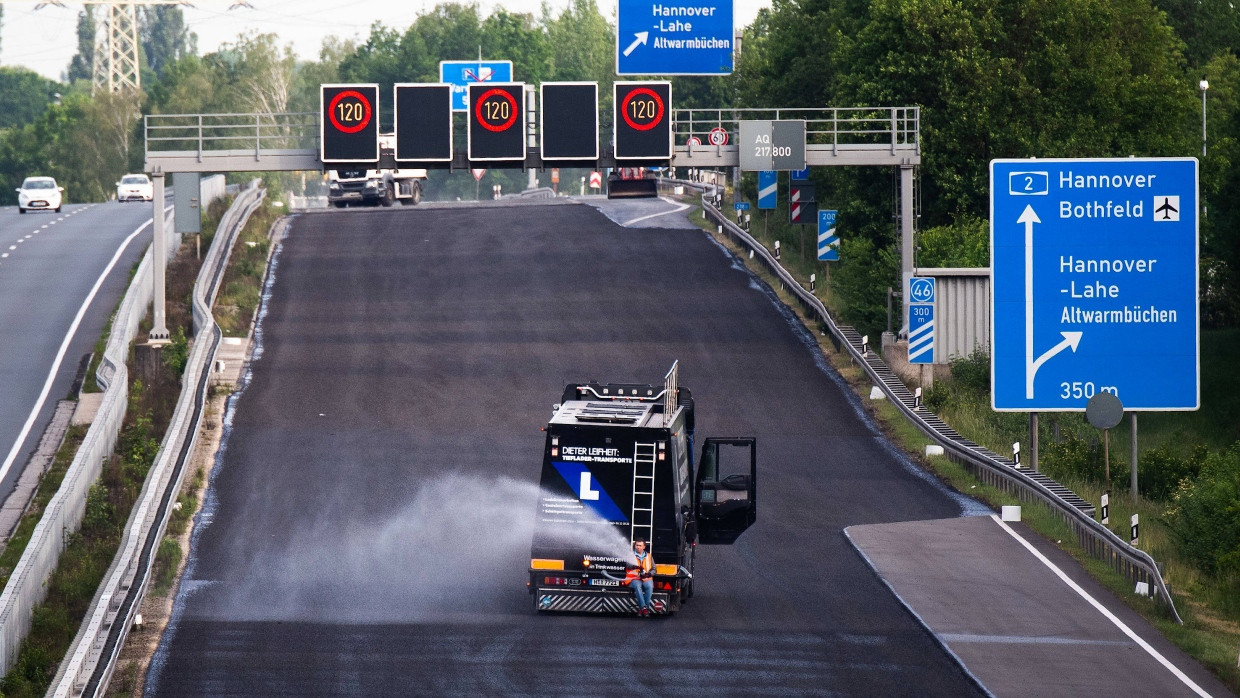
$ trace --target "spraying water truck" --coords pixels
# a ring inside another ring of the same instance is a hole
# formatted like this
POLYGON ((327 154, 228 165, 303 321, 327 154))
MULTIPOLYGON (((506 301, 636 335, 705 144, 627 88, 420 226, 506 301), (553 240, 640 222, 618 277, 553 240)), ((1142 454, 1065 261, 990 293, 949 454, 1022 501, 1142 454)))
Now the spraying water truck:
POLYGON ((702 445, 700 462, 694 469, 694 401, 688 388, 677 386, 678 366, 674 364, 660 389, 644 384, 568 384, 546 428, 541 485, 532 545, 529 587, 536 611, 637 613, 635 596, 625 581, 626 566, 630 566, 632 540, 646 539, 655 563, 653 605, 655 614, 674 614, 693 594, 693 568, 698 544, 732 544, 756 519, 756 440, 752 438, 707 438, 702 445))

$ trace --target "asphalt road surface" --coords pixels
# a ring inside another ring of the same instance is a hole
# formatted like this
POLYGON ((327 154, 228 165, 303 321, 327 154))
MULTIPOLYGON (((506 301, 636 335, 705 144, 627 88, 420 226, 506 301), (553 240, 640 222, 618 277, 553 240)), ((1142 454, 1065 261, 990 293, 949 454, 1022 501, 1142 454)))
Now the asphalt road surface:
POLYGON ((106 323, 129 284, 129 272, 151 241, 151 226, 132 236, 153 214, 150 204, 65 204, 60 212, 30 212, 21 216, 15 207, 0 207, 0 460, 0 500, 7 497, 51 418, 57 401, 67 397, 85 356, 91 353, 106 323))
MULTIPOLYGON (((823 363, 806 332, 743 267, 697 229, 621 227, 590 205, 549 203, 337 212, 298 216, 279 251, 250 380, 228 414, 226 444, 212 480, 174 613, 148 677, 148 694, 161 696, 838 694, 967 696, 983 694, 849 546, 841 530, 855 524, 953 517, 982 510, 920 472, 882 438, 852 395, 823 363), (566 383, 586 380, 659 383, 675 359, 697 402, 697 437, 753 435, 759 440, 759 521, 732 546, 705 546, 698 551, 694 598, 673 618, 536 614, 525 586, 544 426, 566 383)), ((646 203, 651 214, 671 208, 656 199, 646 203)))

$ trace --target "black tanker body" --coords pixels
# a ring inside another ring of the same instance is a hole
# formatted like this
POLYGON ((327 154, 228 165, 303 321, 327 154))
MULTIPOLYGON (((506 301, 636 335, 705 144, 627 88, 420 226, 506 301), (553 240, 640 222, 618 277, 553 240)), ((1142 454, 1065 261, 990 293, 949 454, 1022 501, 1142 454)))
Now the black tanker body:
POLYGON ((569 384, 547 425, 536 526, 532 546, 529 588, 537 611, 633 613, 638 610, 633 592, 624 582, 633 539, 647 539, 655 564, 653 604, 655 613, 674 614, 692 594, 694 561, 698 543, 732 543, 756 518, 756 446, 753 438, 706 439, 702 448, 702 461, 696 471, 693 464, 694 404, 689 389, 677 387, 675 365, 661 389, 641 384, 569 384))

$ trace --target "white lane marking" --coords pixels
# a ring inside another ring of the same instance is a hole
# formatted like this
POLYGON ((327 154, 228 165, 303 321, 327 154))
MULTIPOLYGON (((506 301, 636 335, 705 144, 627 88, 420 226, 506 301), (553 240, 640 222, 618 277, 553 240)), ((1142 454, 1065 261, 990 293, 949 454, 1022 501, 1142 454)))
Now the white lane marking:
POLYGON ((18 249, 16 247, 16 246, 17 245, 11 245, 9 248, 10 251, 18 249))
POLYGON ((2 253, 4 254, 0 254, 0 258, 7 258, 9 257, 9 253, 2 253))
POLYGON ((635 223, 661 216, 681 212, 691 207, 687 204, 678 204, 674 201, 659 196, 661 201, 673 204, 678 208, 662 212, 639 217, 628 221, 622 224, 624 227, 628 227, 635 223))
POLYGON ((1000 519, 998 515, 992 514, 991 518, 1061 579, 1069 587, 1084 599, 1188 687, 1198 695, 1209 698, 1210 694, 1199 686, 1099 602, 1090 595, 1070 578, 1059 568, 1000 519))
POLYGON ((0 467, 0 482, 6 477, 48 396, 61 364, 72 340, 88 308, 105 280, 120 259, 124 251, 132 240, 145 229, 152 224, 153 220, 149 219, 132 232, 118 247, 110 262, 97 279, 78 311, 61 344, 38 399, 9 453, 0 467))

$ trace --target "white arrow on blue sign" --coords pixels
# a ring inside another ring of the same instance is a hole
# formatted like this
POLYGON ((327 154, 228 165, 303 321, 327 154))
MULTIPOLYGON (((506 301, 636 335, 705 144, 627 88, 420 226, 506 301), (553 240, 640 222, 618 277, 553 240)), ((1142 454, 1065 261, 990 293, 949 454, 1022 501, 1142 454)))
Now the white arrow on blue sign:
POLYGON ((934 327, 935 279, 930 277, 911 277, 909 281, 909 302, 908 360, 910 364, 934 364, 934 327))
POLYGON ((837 210, 818 210, 818 261, 839 261, 839 240, 836 230, 836 224, 837 210))
POLYGON ((758 209, 763 210, 772 210, 777 208, 778 175, 776 171, 772 170, 762 170, 758 172, 758 209))
POLYGON ((733 73, 733 0, 619 0, 617 17, 616 74, 621 75, 727 75, 733 73))
POLYGON ((808 166, 803 169, 790 171, 790 179, 794 181, 804 181, 809 179, 809 168, 808 166))
POLYGON ((1083 411, 1090 397, 1100 392, 1114 393, 1127 411, 1194 410, 1200 407, 1198 284, 1198 164, 1196 158, 1118 158, 1114 159, 996 160, 991 162, 992 408, 1001 411, 1083 411))
POLYGON ((468 111, 468 85, 485 82, 504 83, 513 82, 513 61, 454 61, 440 61, 440 82, 452 84, 452 110, 456 112, 468 111))

